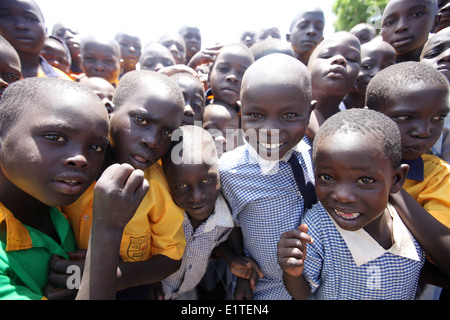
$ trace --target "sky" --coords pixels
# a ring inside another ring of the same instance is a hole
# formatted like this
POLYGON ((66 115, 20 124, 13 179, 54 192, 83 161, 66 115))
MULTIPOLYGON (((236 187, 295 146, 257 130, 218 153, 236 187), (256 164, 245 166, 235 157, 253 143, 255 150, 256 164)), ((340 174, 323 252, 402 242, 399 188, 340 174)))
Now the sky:
POLYGON ((334 32, 333 24, 335 17, 331 10, 332 5, 336 0, 208 0, 116 0, 35 0, 42 10, 49 35, 56 22, 63 21, 79 31, 81 35, 96 34, 113 38, 117 32, 122 31, 139 36, 143 44, 158 40, 160 36, 166 33, 177 32, 180 27, 185 24, 196 26, 201 30, 203 48, 210 47, 218 43, 222 44, 238 42, 242 32, 249 29, 254 30, 266 27, 278 27, 283 38, 289 31, 289 26, 293 17, 307 5, 311 3, 315 6, 319 7, 325 12, 325 36, 334 32))

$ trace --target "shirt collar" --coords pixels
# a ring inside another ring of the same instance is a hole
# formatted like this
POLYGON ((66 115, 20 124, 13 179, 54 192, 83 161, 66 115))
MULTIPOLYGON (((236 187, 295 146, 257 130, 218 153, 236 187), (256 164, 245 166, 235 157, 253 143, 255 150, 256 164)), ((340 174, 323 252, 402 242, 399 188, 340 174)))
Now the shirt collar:
POLYGON ((16 219, 13 215, 4 205, 0 203, 0 224, 4 222, 6 223, 6 251, 13 251, 18 250, 29 249, 33 247, 31 237, 28 230, 20 221, 16 219))
POLYGON ((422 157, 420 157, 412 160, 402 160, 402 163, 410 165, 409 166, 409 170, 407 176, 408 180, 409 179, 420 181, 424 181, 424 163, 422 157))
POLYGON ((278 165, 280 161, 287 162, 292 155, 294 151, 301 153, 309 151, 312 148, 302 139, 297 145, 287 152, 283 158, 276 160, 268 160, 260 157, 256 150, 245 140, 244 141, 246 147, 250 155, 249 160, 254 163, 258 163, 261 169, 261 173, 265 175, 270 174, 275 174, 278 170, 278 165))
POLYGON ((335 221, 331 218, 337 229, 341 235, 350 251, 355 262, 358 267, 376 259, 387 252, 413 260, 419 261, 420 259, 415 246, 414 241, 412 236, 402 221, 394 207, 388 203, 388 209, 393 219, 393 233, 394 243, 392 247, 387 250, 380 246, 363 228, 356 231, 348 231, 339 227, 335 221))

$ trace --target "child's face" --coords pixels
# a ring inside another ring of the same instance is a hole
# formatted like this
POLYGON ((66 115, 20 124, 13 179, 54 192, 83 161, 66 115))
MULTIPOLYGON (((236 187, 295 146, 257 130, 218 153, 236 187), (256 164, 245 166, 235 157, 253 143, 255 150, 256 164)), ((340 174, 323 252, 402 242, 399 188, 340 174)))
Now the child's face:
POLYGON ((7 178, 18 188, 40 201, 50 206, 65 206, 75 201, 89 186, 99 174, 108 142, 108 116, 104 107, 93 99, 73 90, 62 91, 57 94, 51 94, 50 89, 43 102, 45 107, 34 106, 23 112, 13 127, 1 135, 1 162, 2 170, 7 178))
POLYGON ((439 18, 439 23, 437 27, 437 31, 436 32, 444 29, 450 26, 450 1, 448 0, 438 0, 439 18))
POLYGON ((203 84, 199 81, 186 77, 182 77, 177 79, 177 83, 181 89, 183 93, 185 104, 184 115, 182 123, 184 125, 194 125, 195 121, 201 122, 203 118, 204 109, 205 101, 203 84))
POLYGON ((197 28, 193 27, 189 27, 184 29, 181 35, 183 38, 185 42, 186 50, 186 55, 187 57, 191 57, 201 50, 201 37, 200 30, 197 28))
POLYGON ((135 69, 136 65, 139 61, 141 54, 141 42, 139 38, 130 35, 124 34, 120 34, 116 39, 120 47, 121 51, 121 57, 123 60, 125 70, 126 69, 135 69))
POLYGON ((315 11, 305 12, 301 18, 297 22, 291 31, 289 39, 295 51, 301 53, 307 53, 312 52, 317 45, 323 38, 323 33, 325 21, 323 12, 315 11))
POLYGON ((99 77, 103 78, 112 84, 116 83, 119 77, 120 71, 120 52, 114 49, 112 45, 90 41, 91 42, 86 42, 82 49, 81 56, 81 68, 87 77, 99 77))
POLYGON ((426 153, 435 143, 443 131, 444 120, 449 111, 448 104, 448 86, 436 85, 434 87, 422 88, 415 87, 405 89, 405 93, 393 103, 385 107, 380 111, 396 122, 400 130, 402 139, 402 156, 404 160, 412 160, 417 158, 426 153))
POLYGON ((217 57, 210 75, 210 86, 215 100, 222 101, 231 106, 235 106, 240 97, 240 90, 242 78, 246 70, 253 63, 253 57, 241 48, 237 46, 227 47, 221 50, 220 51, 217 57))
POLYGON ((375 42, 369 42, 361 46, 361 67, 355 85, 355 89, 359 94, 364 96, 368 85, 370 81, 378 72, 391 65, 395 64, 395 51, 390 45, 386 43, 381 41, 379 42, 375 40, 375 42))
POLYGON ((45 58, 48 63, 66 73, 69 73, 70 69, 69 59, 68 57, 68 53, 61 43, 53 39, 47 39, 41 51, 41 55, 45 58))
POLYGON ((208 105, 205 109, 203 120, 203 128, 209 132, 214 138, 216 145, 216 147, 219 157, 225 152, 232 150, 238 146, 238 138, 237 131, 239 128, 239 115, 233 110, 227 110, 224 106, 218 105, 208 105))
POLYGON ((425 63, 430 65, 439 71, 446 76, 450 82, 450 27, 437 33, 433 36, 428 41, 424 47, 421 56, 421 62, 425 63))
MULTIPOLYGON (((275 82, 269 83, 253 85, 242 95, 242 106, 241 125, 247 140, 253 148, 262 158, 266 158, 272 160, 277 160, 283 158, 287 152, 299 143, 303 137, 307 126, 311 110, 311 101, 308 101, 295 85, 288 86, 275 82), (256 134, 256 137, 251 135, 256 134)), ((249 83, 253 83, 250 78, 249 83)))
POLYGON ((161 44, 167 48, 168 48, 172 55, 177 65, 178 64, 183 64, 185 63, 186 55, 186 46, 182 37, 178 35, 166 35, 161 38, 159 42, 161 44))
POLYGON ((155 88, 154 83, 145 83, 141 82, 135 94, 130 97, 110 115, 110 139, 113 152, 118 163, 128 163, 136 169, 144 170, 149 167, 161 158, 171 145, 171 133, 180 126, 183 116, 184 106, 177 104, 171 96, 161 88, 155 88))
POLYGON ((21 71, 21 66, 19 57, 17 53, 11 48, 3 45, 0 49, 0 99, 4 91, 8 86, 10 84, 21 79, 22 76, 21 71))
POLYGON ((255 36, 255 42, 259 42, 264 40, 272 38, 273 39, 281 39, 281 35, 279 29, 275 27, 270 27, 272 28, 265 28, 261 30, 258 31, 255 36))
POLYGON ((336 33, 333 37, 325 40, 315 49, 309 60, 308 67, 311 73, 313 92, 316 99, 320 99, 319 94, 325 97, 332 96, 343 96, 350 91, 354 84, 359 73, 361 56, 360 49, 360 42, 356 37, 348 33, 336 33))
POLYGON ((196 164, 170 165, 169 169, 165 171, 168 183, 171 190, 173 199, 176 204, 187 212, 191 221, 201 222, 208 218, 211 213, 213 212, 220 188, 217 164, 212 165, 205 163, 201 164, 196 164))
POLYGON ((400 181, 402 171, 398 169, 393 169, 391 161, 382 154, 380 144, 377 139, 353 133, 337 133, 331 136, 324 137, 317 146, 319 148, 315 161, 315 186, 318 199, 336 223, 345 230, 354 231, 365 227, 381 219, 387 205, 390 192, 398 192, 396 181, 400 181))
POLYGON ((157 71, 165 67, 174 65, 175 61, 172 55, 168 49, 162 45, 156 43, 148 47, 144 52, 140 60, 140 69, 143 70, 153 71, 157 71))
POLYGON ((44 43, 46 35, 46 30, 44 21, 39 9, 33 1, 23 0, 8 0, 2 2, 0 5, 0 33, 18 52, 31 53, 39 53, 44 43))
POLYGON ((113 107, 113 102, 112 102, 115 92, 115 88, 108 82, 105 79, 96 77, 91 77, 81 83, 86 86, 94 92, 100 99, 107 109, 108 113, 112 113, 114 108, 113 107))
POLYGON ((432 1, 416 0, 396 0, 390 2, 385 9, 382 20, 381 36, 383 40, 391 44, 395 49, 398 55, 404 55, 422 49, 435 22, 435 17, 432 11, 432 1))

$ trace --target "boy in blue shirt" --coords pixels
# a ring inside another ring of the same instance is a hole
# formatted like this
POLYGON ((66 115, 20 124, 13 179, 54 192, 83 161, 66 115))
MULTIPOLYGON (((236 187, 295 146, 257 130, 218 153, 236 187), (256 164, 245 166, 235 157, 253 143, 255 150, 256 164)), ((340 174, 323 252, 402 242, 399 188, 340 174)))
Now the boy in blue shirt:
POLYGON ((231 207, 233 216, 237 220, 242 231, 243 243, 243 252, 258 263, 264 275, 259 279, 252 293, 248 279, 237 278, 235 293, 235 298, 274 299, 291 299, 282 282, 282 272, 276 262, 276 243, 282 233, 297 226, 305 211, 305 202, 314 198, 302 194, 299 190, 288 160, 296 160, 296 164, 300 167, 299 173, 308 182, 314 181, 309 146, 302 141, 313 105, 312 98, 311 79, 305 65, 293 57, 283 54, 271 54, 256 61, 247 70, 242 81, 241 97, 242 109, 242 127, 246 144, 223 154, 219 161, 219 168, 223 192, 231 207))

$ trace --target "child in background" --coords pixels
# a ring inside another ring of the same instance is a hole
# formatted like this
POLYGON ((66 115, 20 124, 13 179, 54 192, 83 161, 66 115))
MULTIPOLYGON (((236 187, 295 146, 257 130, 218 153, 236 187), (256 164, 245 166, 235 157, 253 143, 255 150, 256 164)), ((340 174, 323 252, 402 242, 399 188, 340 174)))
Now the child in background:
POLYGON ((11 84, 21 79, 22 78, 21 71, 21 67, 20 60, 19 56, 13 46, 4 38, 0 35, 0 100, 2 96, 5 89, 11 84))
POLYGON ((240 119, 237 113, 220 104, 210 104, 205 107, 203 118, 203 128, 209 132, 214 138, 219 159, 223 153, 233 150, 239 145, 239 139, 240 119))
POLYGON ((105 106, 109 114, 113 113, 114 106, 112 101, 116 90, 109 82, 102 78, 98 77, 89 77, 91 78, 86 78, 81 81, 81 83, 90 89, 98 96, 105 106))
POLYGON ((307 65, 312 52, 315 48, 323 39, 323 32, 325 24, 325 18, 322 9, 318 8, 310 8, 312 9, 301 10, 293 19, 290 26, 290 34, 285 35, 288 41, 289 41, 296 55, 296 58, 307 65))
POLYGON ((71 59, 70 52, 66 45, 63 41, 58 38, 51 36, 47 36, 43 47, 41 50, 41 55, 45 58, 48 63, 54 67, 59 69, 65 73, 69 75, 70 73, 71 59))
POLYGON ((175 65, 175 61, 172 55, 169 50, 161 44, 157 43, 149 43, 144 49, 141 56, 139 64, 140 64, 140 70, 157 71, 165 67, 171 66, 175 65))
POLYGON ((294 51, 289 43, 283 40, 279 39, 267 39, 264 41, 258 42, 250 48, 253 55, 255 61, 264 56, 273 53, 283 53, 295 57, 294 51))
POLYGON ((44 44, 46 36, 46 30, 43 16, 41 11, 37 4, 31 0, 10 0, 2 2, 2 14, 11 18, 7 19, 0 19, 0 33, 16 50, 19 55, 21 61, 22 75, 24 78, 33 77, 55 77, 70 80, 69 76, 62 71, 51 66, 40 54, 42 48, 44 44), (16 28, 14 24, 20 24, 22 28, 16 28))
POLYGON ((81 67, 80 44, 80 35, 78 31, 73 29, 63 22, 59 20, 53 27, 51 35, 59 38, 63 40, 66 44, 69 49, 71 57, 71 69, 68 75, 73 79, 82 73, 81 67))
POLYGON ((211 69, 209 78, 210 88, 206 93, 207 99, 206 104, 213 103, 222 104, 238 113, 240 112, 239 101, 240 97, 241 83, 243 75, 247 69, 254 61, 251 51, 245 46, 241 44, 232 44, 224 46, 220 50, 211 69))
POLYGON ((276 27, 270 27, 266 28, 262 28, 255 32, 255 43, 263 41, 267 39, 281 39, 281 34, 278 28, 276 27))
POLYGON ((357 37, 360 41, 361 45, 362 45, 373 40, 376 36, 376 31, 375 27, 371 24, 367 23, 359 23, 350 29, 349 32, 357 37))
POLYGON ((360 69, 361 56, 359 40, 353 35, 348 32, 337 32, 322 41, 313 52, 308 63, 308 68, 311 74, 312 81, 313 99, 317 101, 308 126, 308 138, 314 140, 314 136, 322 122, 339 111, 346 109, 343 100, 346 94, 351 90, 355 83, 360 69))
POLYGON ((116 34, 115 39, 120 46, 122 63, 123 67, 122 68, 121 75, 122 75, 130 71, 136 70, 136 66, 139 61, 141 54, 141 40, 137 36, 124 32, 120 32, 116 34))
POLYGON ((186 52, 186 59, 185 63, 188 64, 193 56, 198 53, 201 49, 202 45, 202 40, 200 31, 198 27, 185 25, 179 29, 179 33, 183 38, 185 42, 186 52))
POLYGON ((437 0, 390 0, 387 5, 382 15, 381 28, 381 35, 383 39, 394 47, 396 51, 396 62, 413 61, 418 61, 424 45, 428 38, 430 33, 437 26, 438 16, 437 0))
POLYGON ((255 41, 255 32, 246 30, 247 31, 242 32, 241 36, 240 37, 240 43, 244 44, 245 45, 249 48, 250 48, 254 45, 255 41))
MULTIPOLYGON (((49 261, 53 253, 67 259, 68 253, 76 250, 75 240, 66 219, 57 207, 68 205, 77 200, 99 174, 108 143, 108 117, 105 109, 98 98, 89 90, 71 81, 48 78, 34 78, 17 81, 9 86, 0 101, 0 126, 1 130, 0 211, 0 298, 5 299, 51 299, 60 297, 61 289, 54 290, 48 285, 49 261)), ((111 208, 106 201, 105 206, 111 208)))
MULTIPOLYGON (((182 92, 175 82, 167 76, 159 73, 146 71, 130 71, 122 77, 114 97, 114 111, 110 116, 110 147, 107 151, 104 164, 105 167, 115 163, 126 163, 144 171, 144 177, 149 181, 150 187, 136 213, 124 229, 120 250, 119 276, 117 280, 118 299, 144 299, 149 288, 148 284, 160 281, 179 268, 185 245, 183 229, 183 211, 173 201, 159 160, 170 147, 172 134, 180 125, 183 117, 184 103, 182 92)), ((92 226, 93 194, 94 183, 75 203, 63 209, 74 231, 78 249, 87 249, 92 226)), ((55 273, 65 273, 67 266, 75 262, 58 260, 55 264, 55 273)))
POLYGON ((370 81, 378 72, 391 65, 395 64, 395 50, 390 44, 380 39, 375 39, 365 43, 361 47, 361 67, 356 81, 354 86, 344 98, 343 101, 347 109, 354 108, 363 108, 365 105, 365 98, 367 86, 370 81))
POLYGON ((399 192, 406 177, 408 166, 401 164, 401 138, 398 128, 394 122, 379 112, 365 109, 352 109, 340 112, 326 120, 319 130, 314 142, 313 155, 315 170, 316 191, 319 203, 307 212, 299 227, 283 234, 278 244, 278 261, 283 270, 283 278, 287 289, 295 299, 367 300, 372 299, 414 299, 420 272, 424 262, 424 255, 419 245, 409 232, 393 205, 389 203, 390 194, 399 192))
POLYGON ((448 0, 438 0, 438 12, 439 22, 437 26, 435 31, 436 33, 450 26, 450 1, 448 0))
POLYGON ((210 134, 200 127, 196 126, 182 126, 173 137, 173 145, 162 159, 163 167, 174 200, 177 205, 185 210, 183 224, 186 241, 186 249, 184 253, 181 266, 179 270, 162 281, 162 286, 165 300, 175 299, 181 295, 194 289, 205 273, 212 253, 215 247, 226 240, 234 225, 230 210, 220 192, 220 180, 218 170, 218 158, 213 138, 210 134))
POLYGON ((102 77, 115 87, 118 85, 121 68, 121 52, 120 47, 114 39, 102 38, 93 35, 84 37, 81 42, 80 52, 81 56, 81 67, 85 75, 79 77, 80 80, 84 77, 102 77))
POLYGON ((185 42, 182 36, 178 34, 165 34, 159 38, 158 42, 167 48, 168 48, 172 55, 174 59, 176 64, 185 64, 186 60, 186 47, 185 42))
MULTIPOLYGON (((450 81, 450 28, 446 28, 438 32, 429 39, 425 45, 421 54, 420 62, 430 65, 442 73, 450 81)), ((444 121, 444 126, 442 134, 437 141, 431 148, 431 152, 435 155, 450 163, 450 118, 446 117, 444 121)))
POLYGON ((170 76, 178 85, 181 89, 184 97, 185 104, 184 115, 182 125, 197 125, 201 126, 205 105, 204 98, 205 100, 205 93, 203 84, 199 78, 192 74, 196 72, 192 69, 192 73, 186 72, 176 72, 170 76))
POLYGON ((241 95, 242 109, 241 123, 246 143, 232 151, 224 153, 219 160, 219 169, 223 192, 231 207, 233 216, 237 220, 242 232, 244 249, 235 248, 236 254, 250 256, 259 266, 264 276, 257 281, 253 291, 249 280, 237 277, 234 295, 238 299, 291 299, 283 284, 281 271, 276 261, 276 244, 282 233, 298 226, 298 222, 315 198, 313 187, 309 194, 299 190, 291 165, 300 176, 304 178, 306 187, 314 181, 309 147, 303 140, 313 104, 310 75, 305 65, 291 56, 276 53, 261 58, 248 68, 243 78, 241 95))

